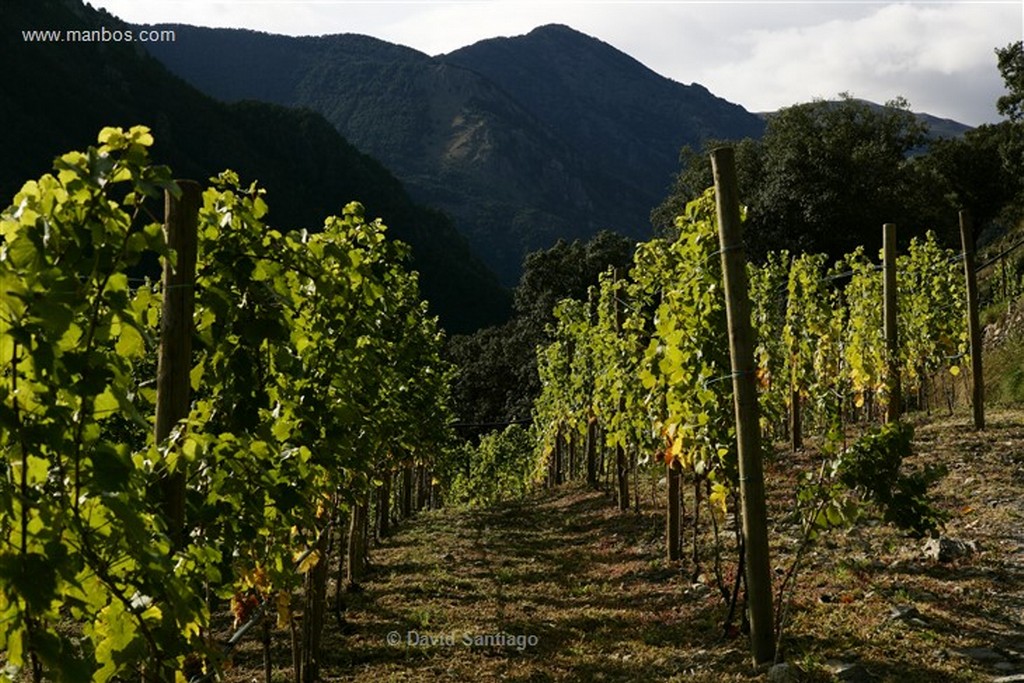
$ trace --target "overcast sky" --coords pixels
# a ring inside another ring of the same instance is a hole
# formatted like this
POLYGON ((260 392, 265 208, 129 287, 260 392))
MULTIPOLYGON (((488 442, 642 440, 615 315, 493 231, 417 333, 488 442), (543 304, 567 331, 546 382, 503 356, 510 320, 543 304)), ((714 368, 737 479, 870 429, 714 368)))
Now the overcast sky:
POLYGON ((716 94, 758 112, 816 98, 830 98, 842 91, 880 103, 902 94, 913 108, 973 125, 1000 120, 993 104, 1003 90, 993 50, 1024 37, 1024 0, 889 3, 855 0, 842 2, 792 1, 595 1, 467 0, 446 2, 429 0, 90 0, 92 4, 133 23, 175 22, 206 26, 246 28, 293 35, 361 33, 437 55, 489 37, 520 35, 547 23, 563 23, 613 45, 663 75, 683 83, 700 83, 716 94))

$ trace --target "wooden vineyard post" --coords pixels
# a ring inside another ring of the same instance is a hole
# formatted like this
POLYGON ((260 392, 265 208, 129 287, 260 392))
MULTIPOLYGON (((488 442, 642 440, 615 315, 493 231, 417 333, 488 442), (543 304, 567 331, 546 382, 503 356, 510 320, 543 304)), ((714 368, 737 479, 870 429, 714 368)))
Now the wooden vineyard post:
POLYGON ((563 463, 565 459, 565 441, 563 433, 563 427, 560 423, 556 436, 555 459, 554 482, 555 486, 563 484, 563 463))
POLYGON ((413 466, 410 461, 404 465, 402 470, 401 511, 402 519, 408 519, 412 516, 413 486, 413 466))
POLYGON ((597 449, 598 427, 596 418, 592 417, 587 421, 587 430, 585 443, 586 455, 587 481, 588 487, 593 488, 597 488, 598 484, 597 475, 597 449))
POLYGON ((423 511, 426 505, 427 493, 426 485, 427 479, 426 466, 423 464, 418 464, 415 472, 416 482, 416 493, 415 512, 423 511))
POLYGON ((771 581, 764 482, 754 358, 754 342, 750 321, 751 315, 747 287, 745 254, 743 249, 734 154, 733 148, 723 147, 714 150, 711 156, 716 194, 717 212, 733 381, 743 532, 745 540, 746 570, 752 655, 755 666, 772 662, 775 654, 771 581))
MULTIPOLYGON (((172 265, 169 259, 164 259, 162 281, 163 293, 157 371, 157 391, 154 436, 158 445, 168 438, 177 423, 188 416, 190 405, 191 340, 193 330, 194 290, 196 262, 198 214, 201 203, 201 187, 196 181, 178 180, 182 195, 178 198, 165 191, 165 219, 164 230, 168 247, 176 253, 176 264, 172 265)), ((170 537, 174 548, 182 546, 185 529, 185 492, 186 474, 182 469, 185 460, 179 459, 178 470, 168 474, 162 483, 162 498, 170 537)))
POLYGON ((681 470, 678 460, 673 458, 666 466, 667 481, 668 489, 666 516, 666 548, 668 561, 673 562, 681 559, 681 470))
POLYGON ((571 482, 577 478, 577 470, 578 466, 577 461, 577 441, 578 429, 571 429, 570 432, 568 450, 569 455, 568 472, 569 470, 568 479, 571 482))
POLYGON ((984 381, 982 361, 982 336, 979 321, 977 283, 975 269, 975 250, 973 234, 973 226, 969 212, 961 210, 959 214, 960 228, 966 281, 968 322, 972 371, 972 398, 974 427, 979 430, 985 428, 984 395, 984 381))
POLYGON ((351 511, 347 550, 347 571, 346 582, 350 589, 358 585, 363 579, 367 563, 367 545, 366 532, 367 524, 368 494, 360 495, 359 500, 352 506, 351 511))
POLYGON ((329 533, 322 533, 316 546, 318 560, 312 568, 308 569, 305 578, 304 605, 301 624, 301 642, 302 648, 299 674, 301 683, 313 683, 320 680, 321 642, 327 597, 329 533))
MULTIPOLYGON (((620 443, 616 447, 617 503, 620 511, 628 510, 630 502, 630 494, 628 476, 628 461, 624 446, 620 443)), ((616 284, 614 305, 615 321, 616 336, 621 336, 624 319, 623 307, 619 299, 619 290, 618 286, 621 276, 617 267, 614 271, 614 279, 616 284)), ((620 416, 626 409, 624 396, 620 396, 619 407, 620 416)))
MULTIPOLYGON (((595 489, 599 487, 598 477, 599 473, 598 452, 599 424, 592 407, 587 421, 586 440, 587 482, 589 487, 595 489)), ((597 313, 597 289, 592 285, 588 290, 587 318, 589 324, 595 324, 597 313)), ((587 402, 593 407, 593 385, 587 402)))
POLYGON ((884 328, 888 362, 887 376, 888 402, 886 422, 895 422, 900 419, 902 412, 902 404, 897 319, 898 315, 897 302, 896 247, 896 226, 890 222, 883 225, 884 312, 884 328))
POLYGON ((801 451, 803 447, 802 437, 801 398, 801 394, 796 381, 796 368, 794 367, 792 371, 791 386, 790 437, 791 435, 791 448, 793 452, 801 451))
POLYGON ((388 536, 390 532, 390 515, 391 487, 392 475, 386 462, 382 467, 381 485, 377 489, 377 538, 382 539, 388 536))

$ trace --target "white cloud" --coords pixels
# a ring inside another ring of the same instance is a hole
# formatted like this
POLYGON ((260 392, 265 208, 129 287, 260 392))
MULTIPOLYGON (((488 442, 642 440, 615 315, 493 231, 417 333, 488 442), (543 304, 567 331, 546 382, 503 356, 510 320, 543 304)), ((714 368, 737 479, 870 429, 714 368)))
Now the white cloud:
POLYGON ((884 101, 900 94, 908 98, 915 109, 932 108, 932 113, 973 123, 995 120, 994 99, 999 95, 1000 85, 993 49, 1020 38, 1021 5, 961 3, 940 5, 892 5, 876 7, 862 18, 826 21, 815 25, 768 30, 751 28, 741 33, 732 43, 740 56, 729 63, 707 69, 703 75, 709 88, 720 95, 754 109, 767 110, 817 97, 831 97, 843 90, 874 101, 884 101))

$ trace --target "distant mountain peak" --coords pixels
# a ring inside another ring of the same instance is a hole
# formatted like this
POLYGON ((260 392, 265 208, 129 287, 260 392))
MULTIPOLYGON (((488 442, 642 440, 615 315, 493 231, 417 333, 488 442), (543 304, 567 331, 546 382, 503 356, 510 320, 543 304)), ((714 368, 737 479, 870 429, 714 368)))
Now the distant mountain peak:
POLYGON ((557 23, 551 23, 536 27, 526 34, 536 36, 571 36, 583 38, 594 41, 601 42, 596 38, 565 24, 557 23))
POLYGON ((616 47, 565 24, 541 25, 520 36, 490 38, 435 58, 352 35, 297 39, 287 52, 277 50, 271 37, 252 36, 252 42, 225 49, 224 41, 204 31, 186 51, 156 43, 148 48, 178 73, 218 97, 230 100, 258 98, 322 112, 349 140, 393 168, 417 199, 450 213, 469 240, 509 285, 517 281, 525 253, 550 246, 558 239, 586 238, 607 227, 637 238, 650 234, 650 210, 658 205, 678 168, 678 154, 682 145, 699 146, 703 140, 758 137, 764 122, 742 108, 713 95, 701 86, 686 86, 660 75, 616 47))
POLYGON ((484 49, 504 50, 508 55, 521 55, 524 48, 535 50, 543 49, 556 51, 562 59, 600 59, 607 65, 621 68, 641 70, 649 75, 663 78, 651 69, 623 51, 604 41, 565 24, 552 23, 539 26, 524 34, 483 39, 473 44, 454 51, 448 55, 439 55, 440 58, 470 51, 484 49))

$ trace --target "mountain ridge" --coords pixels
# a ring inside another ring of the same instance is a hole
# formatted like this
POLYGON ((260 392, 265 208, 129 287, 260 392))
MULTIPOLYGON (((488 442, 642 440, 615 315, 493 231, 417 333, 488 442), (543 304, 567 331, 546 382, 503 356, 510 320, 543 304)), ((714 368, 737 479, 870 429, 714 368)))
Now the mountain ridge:
POLYGON ((55 155, 94 144, 102 126, 149 125, 156 140, 152 153, 153 161, 169 165, 177 176, 204 180, 225 168, 233 168, 245 181, 258 180, 268 190, 269 220, 274 227, 316 229, 327 215, 339 212, 348 201, 360 200, 371 217, 380 216, 389 227, 389 235, 412 246, 412 267, 420 271, 421 291, 449 331, 468 331, 504 320, 510 310, 510 296, 469 249, 465 240, 439 212, 416 204, 386 167, 350 144, 319 114, 259 102, 221 103, 184 82, 134 43, 65 44, 22 41, 19 30, 58 25, 65 28, 128 27, 108 13, 94 10, 75 0, 41 0, 29 8, 22 4, 6 4, 0 11, 9 30, 0 34, 0 52, 12 58, 0 75, 3 92, 24 94, 0 99, 0 118, 8 124, 0 129, 0 145, 11 154, 0 168, 0 192, 9 200, 25 180, 49 172, 55 155), (39 87, 42 83, 62 83, 61 88, 39 87))
MULTIPOLYGON (((473 247, 509 286, 517 281, 523 256, 530 251, 551 246, 558 239, 586 239, 603 229, 612 229, 639 240, 651 235, 649 213, 663 197, 678 166, 679 143, 709 135, 724 137, 759 129, 761 122, 748 112, 743 115, 750 129, 726 129, 702 120, 699 135, 637 146, 631 138, 608 144, 636 149, 628 166, 605 160, 591 144, 582 145, 566 134, 566 123, 553 120, 515 92, 514 83, 480 74, 488 70, 453 53, 431 57, 415 50, 352 34, 300 38, 177 25, 178 43, 151 46, 151 52, 172 70, 215 97, 227 100, 264 95, 283 105, 307 107, 322 113, 345 137, 395 171, 418 201, 436 206, 452 216, 473 247), (267 58, 283 40, 297 49, 279 59, 267 58), (651 146, 663 146, 653 170, 648 169, 651 146), (371 48, 354 56, 353 43, 366 40, 371 48), (266 81, 284 84, 268 95, 266 81), (253 58, 259 67, 245 70, 253 58)), ((545 32, 577 45, 569 51, 609 65, 611 73, 643 74, 661 87, 686 88, 654 73, 635 59, 602 42, 563 26, 545 32)), ((603 121, 574 116, 593 129, 589 142, 613 129, 614 114, 606 114, 603 121)), ((705 99, 713 97, 705 88, 684 91, 705 99)))
POLYGON ((227 101, 262 97, 283 105, 309 108, 322 114, 351 142, 392 169, 417 201, 439 208, 453 218, 458 229, 507 286, 516 284, 525 253, 549 247, 558 239, 586 239, 606 228, 639 240, 651 235, 650 212, 664 199, 679 168, 679 150, 685 145, 698 150, 705 141, 761 137, 765 118, 717 96, 700 83, 686 85, 659 74, 616 47, 563 24, 547 24, 518 36, 490 38, 435 56, 372 37, 350 33, 298 38, 238 29, 215 29, 177 25, 178 43, 150 45, 150 51, 169 68, 213 96, 227 101))

